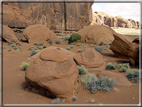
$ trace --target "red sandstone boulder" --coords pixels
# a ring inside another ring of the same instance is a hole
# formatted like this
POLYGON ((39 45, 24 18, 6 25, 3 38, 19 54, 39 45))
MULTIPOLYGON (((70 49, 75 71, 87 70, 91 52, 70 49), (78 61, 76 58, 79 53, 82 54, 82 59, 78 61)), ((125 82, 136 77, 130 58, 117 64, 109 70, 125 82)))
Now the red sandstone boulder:
POLYGON ((59 39, 56 35, 55 33, 54 33, 45 26, 40 24, 35 24, 37 25, 32 25, 28 26, 25 30, 24 28, 23 35, 24 37, 25 35, 25 37, 28 41, 30 43, 35 43, 33 42, 42 43, 47 43, 47 41, 51 39, 52 40, 54 41, 59 39))
POLYGON ((7 26, 3 25, 3 39, 7 41, 8 42, 15 43, 13 44, 18 44, 19 42, 19 41, 16 36, 15 32, 10 28, 7 26))
POLYGON ((31 63, 27 70, 25 74, 25 77, 26 81, 28 84, 29 89, 35 92, 37 92, 45 95, 49 97, 54 98, 59 97, 66 100, 66 102, 70 102, 72 100, 72 96, 74 95, 77 88, 78 83, 77 80, 78 74, 78 70, 76 65, 72 58, 70 58, 69 54, 68 54, 57 47, 51 47, 45 49, 37 55, 31 63))
POLYGON ((78 53, 73 57, 75 61, 77 64, 78 65, 83 65, 88 68, 92 68, 96 70, 104 70, 105 68, 105 63, 103 58, 101 54, 94 49, 92 48, 86 48, 82 53, 78 53))

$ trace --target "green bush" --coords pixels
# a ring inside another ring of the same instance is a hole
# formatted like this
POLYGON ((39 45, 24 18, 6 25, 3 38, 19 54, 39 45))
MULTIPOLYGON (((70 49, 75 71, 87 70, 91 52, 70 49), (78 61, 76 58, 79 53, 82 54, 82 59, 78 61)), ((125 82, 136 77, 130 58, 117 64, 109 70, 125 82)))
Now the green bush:
POLYGON ((94 47, 94 49, 100 53, 102 52, 103 48, 101 47, 94 47))
POLYGON ((14 44, 12 44, 11 47, 16 47, 16 45, 14 44))
POLYGON ((22 70, 25 71, 26 71, 28 67, 30 64, 25 62, 23 62, 22 65, 22 70))
POLYGON ((39 43, 38 46, 44 46, 44 44, 43 43, 39 43))
POLYGON ((82 37, 80 37, 82 36, 76 33, 73 33, 69 39, 68 40, 68 44, 75 42, 78 40, 81 40, 82 37))
POLYGON ((85 76, 81 76, 82 85, 83 84, 85 84, 86 85, 90 83, 95 79, 98 79, 95 74, 91 74, 89 73, 85 76))
POLYGON ((32 50, 31 51, 30 57, 31 56, 32 56, 38 53, 38 51, 32 50))
POLYGON ((106 64, 106 69, 111 70, 115 70, 117 68, 114 64, 110 63, 106 64))
POLYGON ((79 54, 80 53, 84 51, 82 49, 78 49, 79 54))
POLYGON ((126 72, 127 70, 127 68, 125 67, 121 67, 120 70, 120 72, 126 72))
POLYGON ((100 46, 105 45, 106 45, 102 40, 99 44, 100 46))
POLYGON ((49 40, 48 43, 50 45, 52 45, 53 41, 54 40, 49 40))
POLYGON ((62 43, 58 40, 56 40, 55 42, 56 44, 60 44, 62 43))
POLYGON ((138 69, 128 69, 127 72, 128 74, 126 76, 129 80, 135 83, 137 83, 141 80, 139 78, 139 74, 140 74, 138 69))
POLYGON ((116 81, 113 80, 107 77, 104 77, 100 79, 95 79, 87 86, 85 87, 88 89, 93 93, 97 91, 97 90, 101 90, 102 91, 100 92, 105 91, 111 92, 115 85, 117 85, 116 81))
POLYGON ((70 44, 70 48, 73 48, 72 44, 71 46, 70 44))
POLYGON ((36 42, 34 42, 33 45, 38 45, 38 43, 36 42))
POLYGON ((63 37, 65 38, 63 39, 67 41, 70 37, 71 36, 66 36, 67 37, 63 37))
POLYGON ((78 64, 78 69, 79 75, 82 75, 87 73, 88 71, 83 65, 79 66, 78 64))
POLYGON ((119 69, 123 67, 126 67, 128 70, 130 68, 129 63, 121 63, 123 64, 118 64, 117 68, 119 69))
POLYGON ((72 101, 76 101, 77 99, 77 97, 73 96, 72 99, 72 101))
POLYGON ((77 46, 83 46, 83 45, 78 43, 77 46))
POLYGON ((61 98, 55 98, 54 100, 53 98, 52 104, 57 104, 62 103, 62 102, 61 98))
POLYGON ((68 50, 70 50, 70 47, 65 48, 68 50))

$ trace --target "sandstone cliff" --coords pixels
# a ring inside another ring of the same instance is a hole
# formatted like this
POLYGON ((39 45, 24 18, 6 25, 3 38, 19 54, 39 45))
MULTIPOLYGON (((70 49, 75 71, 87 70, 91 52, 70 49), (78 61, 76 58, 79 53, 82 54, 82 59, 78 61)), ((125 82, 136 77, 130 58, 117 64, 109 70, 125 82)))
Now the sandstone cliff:
POLYGON ((94 12, 93 15, 93 17, 92 24, 107 25, 110 27, 116 27, 131 28, 139 28, 139 24, 141 24, 137 21, 135 21, 131 19, 127 19, 129 20, 122 18, 124 17, 119 16, 113 17, 115 16, 110 16, 110 15, 104 12, 96 11, 98 12, 94 12))
POLYGON ((69 31, 74 30, 78 30, 90 24, 92 20, 92 9, 91 7, 93 3, 63 3, 65 2, 57 3, 23 3, 20 2, 16 3, 3 3, 3 24, 8 26, 11 27, 24 28, 28 26, 29 25, 35 24, 39 24, 46 25, 49 29, 54 30, 64 30, 69 31))

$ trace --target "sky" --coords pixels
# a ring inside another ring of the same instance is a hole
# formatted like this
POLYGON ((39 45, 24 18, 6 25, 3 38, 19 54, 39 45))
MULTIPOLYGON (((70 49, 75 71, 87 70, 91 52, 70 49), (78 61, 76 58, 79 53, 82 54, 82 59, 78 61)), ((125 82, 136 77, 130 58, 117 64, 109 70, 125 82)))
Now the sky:
MULTIPOLYGON (((97 11, 101 11, 106 13, 112 16, 121 16, 126 19, 132 19, 136 21, 139 21, 140 23, 141 12, 140 14, 141 10, 140 3, 94 3, 92 6, 93 12, 97 11)), ((100 0, 96 0, 94 1, 98 1, 100 0)))

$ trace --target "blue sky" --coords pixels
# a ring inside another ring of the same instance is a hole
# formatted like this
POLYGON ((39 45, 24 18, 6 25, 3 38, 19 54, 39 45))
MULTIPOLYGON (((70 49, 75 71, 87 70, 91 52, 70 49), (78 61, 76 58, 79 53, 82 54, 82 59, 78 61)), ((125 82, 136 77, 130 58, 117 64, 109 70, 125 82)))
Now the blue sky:
MULTIPOLYGON (((140 5, 141 7, 140 3, 94 3, 92 6, 93 12, 97 11, 101 11, 106 13, 112 16, 121 16, 126 19, 132 19, 136 21, 140 21, 141 12, 140 9, 140 5)), ((96 0, 94 1, 98 1, 100 0, 96 0)), ((130 1, 132 0, 128 0, 130 1)), ((140 0, 136 0, 138 1, 140 0)))

